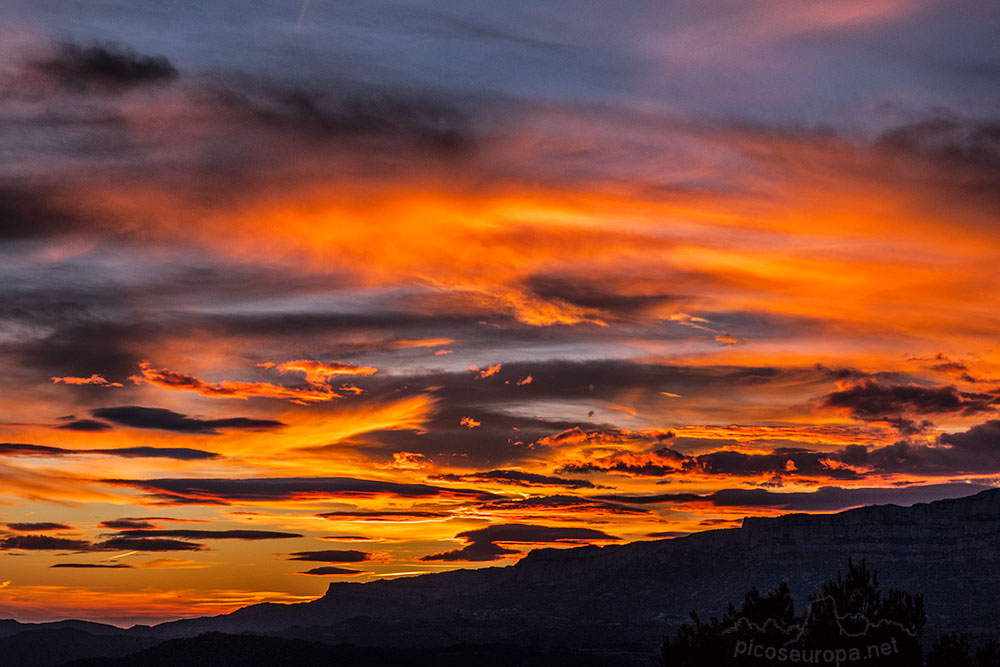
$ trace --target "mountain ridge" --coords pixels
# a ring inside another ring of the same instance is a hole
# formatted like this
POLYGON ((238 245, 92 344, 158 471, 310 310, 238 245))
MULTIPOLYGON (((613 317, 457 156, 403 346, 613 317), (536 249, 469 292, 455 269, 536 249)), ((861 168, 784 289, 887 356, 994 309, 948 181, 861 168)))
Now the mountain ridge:
MULTIPOLYGON (((350 632, 358 632, 359 618, 370 618, 370 624, 420 622, 449 618, 453 626, 470 625, 470 637, 483 635, 483 630, 471 628, 480 619, 501 619, 515 630, 534 625, 557 635, 578 625, 625 623, 634 629, 628 637, 654 636, 687 620, 691 609, 703 614, 718 613, 752 586, 769 590, 785 578, 802 599, 845 565, 847 557, 864 558, 879 572, 885 585, 928 594, 929 625, 945 627, 955 618, 979 628, 984 622, 974 611, 962 613, 961 605, 976 588, 941 577, 959 567, 1000 565, 1000 512, 1000 489, 989 489, 970 496, 903 507, 891 504, 859 507, 832 514, 791 513, 777 517, 747 517, 739 528, 715 529, 675 538, 614 545, 535 549, 514 565, 428 574, 389 581, 331 583, 324 595, 314 601, 290 605, 256 604, 213 619, 187 619, 153 627, 155 633, 186 637, 196 630, 213 631, 298 632, 293 629, 326 627, 329 636, 351 641, 350 632)), ((396 640, 372 633, 371 640, 391 644, 396 640)), ((980 577, 994 581, 988 569, 979 569, 980 577)))

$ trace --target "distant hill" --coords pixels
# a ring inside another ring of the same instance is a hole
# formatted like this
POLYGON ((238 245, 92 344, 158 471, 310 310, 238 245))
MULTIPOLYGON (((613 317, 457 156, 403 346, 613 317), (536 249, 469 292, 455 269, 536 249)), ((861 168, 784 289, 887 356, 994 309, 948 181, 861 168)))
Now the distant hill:
MULTIPOLYGON (((161 643, 161 639, 139 636, 135 633, 130 634, 118 628, 91 623, 85 630, 72 621, 58 624, 38 624, 43 627, 35 627, 26 623, 19 632, 10 632, 0 640, 0 665, 7 667, 51 667, 74 659, 96 657, 121 657, 161 643)), ((14 628, 4 628, 8 632, 14 628)))
MULTIPOLYGON (((123 631, 108 626, 45 628, 46 633, 81 632, 98 636, 121 656, 126 643, 141 644, 208 633, 251 633, 337 645, 438 648, 461 644, 581 648, 595 655, 651 655, 657 650, 662 634, 679 626, 693 609, 705 616, 721 613, 729 601, 738 599, 752 586, 767 590, 787 579, 794 595, 803 597, 844 568, 848 557, 865 558, 884 586, 925 593, 929 636, 954 628, 981 636, 996 631, 994 592, 1000 583, 1000 489, 991 489, 968 497, 903 507, 891 505, 865 507, 830 515, 803 515, 745 519, 741 528, 709 531, 684 537, 613 546, 534 550, 514 566, 447 572, 390 581, 331 584, 324 597, 301 605, 257 604, 223 616, 191 619, 123 631)), ((0 621, 0 666, 30 664, 5 661, 11 645, 27 640, 0 621)))
POLYGON ((631 664, 646 665, 649 661, 623 662, 615 655, 596 655, 581 651, 505 645, 458 645, 453 647, 418 649, 361 647, 348 645, 334 646, 309 641, 271 637, 209 633, 193 638, 173 639, 123 658, 82 660, 69 663, 64 667, 190 667, 203 665, 213 667, 273 667, 283 665, 298 667, 328 667, 340 665, 362 665, 366 667, 483 667, 550 667, 554 665, 573 665, 577 667, 620 667, 631 664))

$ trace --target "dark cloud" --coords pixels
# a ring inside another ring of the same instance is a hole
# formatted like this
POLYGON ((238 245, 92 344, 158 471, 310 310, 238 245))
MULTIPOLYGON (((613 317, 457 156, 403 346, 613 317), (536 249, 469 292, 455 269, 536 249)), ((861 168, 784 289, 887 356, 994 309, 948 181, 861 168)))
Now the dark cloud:
POLYGON ((1000 471, 1000 420, 991 420, 963 432, 942 434, 934 445, 903 440, 881 448, 861 445, 849 445, 838 452, 839 460, 849 465, 869 468, 878 472, 940 475, 990 474, 1000 471))
POLYGON ((103 89, 121 89, 143 85, 167 82, 178 76, 178 71, 165 57, 141 55, 126 47, 112 44, 84 46, 67 42, 59 45, 56 54, 36 65, 37 69, 53 77, 64 87, 74 90, 84 90, 95 87, 103 89))
POLYGON ((30 456, 51 457, 85 455, 101 455, 116 456, 128 458, 166 458, 180 460, 200 460, 216 458, 218 454, 201 450, 186 448, 134 447, 106 449, 88 449, 76 450, 56 447, 17 443, 0 443, 0 456, 30 456))
POLYGON ((106 483, 144 490, 161 503, 194 504, 226 504, 243 501, 269 501, 297 499, 338 497, 357 498, 387 496, 404 498, 449 497, 483 500, 497 499, 498 495, 470 489, 436 487, 423 484, 410 484, 342 477, 323 477, 319 478, 262 478, 240 479, 210 478, 173 478, 142 480, 108 479, 106 483))
POLYGON ((630 451, 611 454, 585 462, 564 464, 555 472, 562 473, 575 473, 606 472, 630 476, 653 477, 666 476, 684 472, 685 464, 689 465, 697 458, 687 456, 671 448, 661 447, 641 455, 630 451))
POLYGON ((829 463, 833 459, 828 453, 811 451, 802 449, 779 448, 770 454, 749 454, 731 451, 719 451, 693 457, 685 462, 684 466, 686 470, 721 476, 738 475, 793 474, 806 477, 819 476, 834 479, 850 480, 859 479, 864 476, 853 469, 835 467, 829 463))
POLYGON ((742 507, 765 507, 801 511, 828 511, 866 505, 891 503, 904 505, 941 499, 961 497, 979 492, 986 487, 963 484, 943 484, 898 488, 855 488, 823 487, 811 492, 779 492, 762 489, 724 489, 709 495, 709 502, 715 506, 742 507))
POLYGON ((204 545, 175 539, 159 538, 125 537, 115 537, 93 545, 100 550, 116 550, 160 552, 165 551, 200 551, 205 549, 204 545))
POLYGON ((56 192, 41 188, 36 184, 7 183, 0 185, 0 241, 28 240, 42 238, 59 233, 64 233, 80 228, 84 221, 64 203, 56 192))
POLYGON ((978 218, 997 206, 1000 176, 1000 123, 994 102, 987 107, 968 116, 939 107, 917 119, 888 129, 876 140, 863 149, 880 164, 877 174, 886 183, 895 181, 907 197, 919 202, 925 214, 942 220, 963 219, 963 223, 976 227, 978 218))
POLYGON ((704 495, 686 493, 639 496, 615 495, 603 497, 619 502, 641 504, 660 503, 681 505, 703 503, 718 507, 766 507, 776 509, 810 512, 818 512, 840 510, 859 506, 891 503, 905 505, 970 495, 991 487, 965 483, 947 483, 901 487, 865 487, 847 488, 827 486, 806 492, 782 492, 763 489, 724 489, 704 495))
POLYGON ((519 499, 509 499, 492 501, 479 506, 480 510, 494 512, 511 512, 541 517, 557 515, 562 512, 575 513, 583 513, 592 516, 598 514, 625 515, 645 514, 647 510, 638 509, 617 503, 605 501, 606 497, 597 500, 583 497, 557 495, 519 499))
POLYGON ((565 478, 531 473, 515 470, 494 470, 490 471, 461 474, 443 474, 430 477, 429 480, 472 483, 482 481, 530 487, 541 486, 553 486, 577 489, 584 488, 595 488, 594 484, 587 480, 565 478))
POLYGON ((49 550, 82 551, 93 550, 90 542, 83 540, 55 537, 43 535, 25 535, 23 536, 13 536, 0 539, 0 550, 18 549, 23 550, 49 550))
POLYGON ((29 444, 17 443, 0 443, 0 456, 58 456, 73 452, 72 451, 60 448, 29 444))
POLYGON ((117 538, 152 538, 157 537, 201 540, 206 539, 231 539, 249 541, 253 541, 273 539, 280 539, 301 538, 302 534, 294 533, 260 530, 202 530, 174 529, 160 530, 135 529, 118 532, 117 538))
POLYGON ((364 574, 364 571, 332 566, 321 566, 297 574, 322 576, 337 575, 353 575, 364 574))
POLYGON ((66 568, 89 569, 123 569, 132 568, 132 566, 124 563, 56 563, 58 564, 51 565, 50 568, 66 568))
MULTIPOLYGON (((6 537, 0 540, 0 550, 20 549, 25 550, 56 550, 90 552, 113 551, 138 551, 149 552, 172 551, 200 551, 205 549, 204 545, 182 540, 158 537, 142 536, 150 533, 140 531, 122 533, 117 536, 97 542, 41 535, 19 535, 6 537)), ((214 537, 210 535, 203 535, 199 537, 214 537)))
POLYGON ((105 528, 119 530, 155 528, 155 524, 145 520, 137 519, 124 519, 119 519, 102 521, 99 525, 105 528))
POLYGON ((72 526, 63 523, 47 522, 25 522, 23 523, 10 523, 6 524, 8 528, 12 530, 25 532, 59 530, 72 530, 72 526))
POLYGON ((420 561, 461 561, 476 562, 498 560, 504 556, 518 554, 522 552, 501 547, 499 543, 558 544, 584 544, 596 541, 616 541, 620 539, 594 529, 570 527, 555 527, 527 524, 499 524, 460 533, 455 537, 469 543, 460 549, 420 557, 420 561))
POLYGON ((957 433, 945 433, 938 438, 941 443, 957 450, 973 453, 978 452, 984 455, 1000 456, 1000 420, 992 420, 972 427, 968 431, 957 433))
POLYGON ((988 474, 1000 471, 1000 420, 991 420, 962 432, 941 434, 933 444, 904 440, 882 447, 873 447, 862 445, 849 445, 832 454, 829 458, 847 465, 870 469, 873 473, 900 473, 938 475, 988 474))
POLYGON ((124 517, 117 520, 120 521, 127 521, 150 522, 158 521, 188 523, 210 523, 210 521, 205 519, 179 518, 164 516, 144 516, 142 517, 124 517))
POLYGON ((926 367, 937 372, 952 375, 956 375, 964 379, 969 377, 968 373, 970 368, 965 364, 951 359, 946 355, 942 353, 938 353, 934 357, 926 358, 915 357, 908 359, 908 361, 919 362, 923 362, 926 367))
POLYGON ((946 109, 939 109, 929 117, 884 131, 878 141, 879 146, 898 152, 920 156, 936 164, 992 171, 993 179, 998 178, 1000 167, 1000 120, 993 119, 987 120, 963 118, 946 109))
POLYGON ((104 454, 132 458, 169 458, 179 460, 200 460, 217 458, 220 454, 189 448, 176 448, 144 447, 133 447, 109 449, 101 449, 89 450, 82 453, 104 454))
POLYGON ((473 132, 465 114, 453 106, 431 98, 380 91, 327 93, 317 90, 279 88, 259 85, 234 89, 216 89, 215 98, 221 112, 226 114, 233 121, 244 124, 249 129, 256 125, 260 130, 285 131, 312 140, 337 140, 367 138, 390 138, 420 142, 441 150, 453 151, 470 148, 473 144, 473 132))
POLYGON ((182 433, 218 435, 220 429, 248 430, 253 431, 268 430, 286 426, 282 422, 268 419, 255 419, 243 417, 207 420, 192 418, 166 409, 135 406, 120 406, 122 407, 100 408, 91 410, 92 415, 124 426, 135 428, 161 430, 182 433))
MULTIPOLYGON (((443 328, 452 331, 466 331, 470 337, 477 333, 477 321, 468 316, 434 313, 400 312, 394 310, 386 312, 290 312, 278 314, 263 313, 201 314, 197 320, 198 328, 218 336, 227 336, 240 333, 269 340, 293 335, 298 338, 328 335, 333 331, 346 339, 358 338, 347 334, 383 331, 409 338, 435 337, 443 328)), ((250 275, 241 277, 243 281, 255 286, 255 293, 266 294, 274 290, 275 283, 281 285, 285 291, 274 291, 275 294, 287 294, 302 278, 283 274, 267 276, 271 285, 259 284, 261 278, 250 275)), ((331 349, 331 357, 343 357, 371 350, 374 344, 361 340, 350 340, 331 349)), ((307 282, 299 288, 304 291, 338 283, 337 276, 321 276, 326 285, 307 282)), ((223 283, 223 292, 232 298, 240 295, 240 286, 223 283)), ((375 376, 365 382, 389 384, 391 378, 375 376)), ((213 280, 225 278, 210 271, 205 277, 213 280)), ((408 384, 407 379, 398 378, 393 387, 408 384)), ((185 284, 182 291, 187 292, 198 287, 185 284)))
POLYGON ((665 493, 667 494, 643 495, 611 494, 596 496, 600 499, 618 503, 637 504, 683 503, 701 500, 706 496, 692 493, 665 493))
POLYGON ((505 556, 522 554, 519 550, 505 548, 493 542, 483 540, 481 541, 471 541, 465 546, 459 549, 426 555, 418 559, 422 561, 473 562, 480 562, 498 560, 505 556))
MULTIPOLYGON (((97 315, 97 311, 116 304, 117 297, 114 293, 91 291, 67 295, 61 285, 50 294, 43 295, 33 294, 25 295, 16 320, 24 322, 37 322, 51 329, 51 334, 24 341, 16 345, 15 352, 24 366, 46 370, 47 374, 89 376, 97 369, 104 377, 125 379, 135 371, 135 358, 140 358, 145 347, 167 336, 161 324, 154 321, 112 320, 97 315)), ((73 387, 74 392, 93 391, 92 386, 73 387)))
POLYGON ((113 430, 113 426, 101 421, 90 419, 79 419, 54 427, 58 429, 86 432, 103 432, 113 430))
POLYGON ((867 378, 856 384, 823 396, 819 401, 822 407, 847 409, 853 417, 867 421, 884 421, 904 419, 903 426, 907 425, 908 417, 917 416, 947 414, 972 415, 995 410, 1000 400, 997 396, 985 393, 963 392, 953 385, 929 387, 914 384, 900 385, 888 385, 867 378))
POLYGON ((548 301, 559 301, 587 309, 597 311, 605 318, 629 320, 642 316, 654 309, 661 308, 677 301, 677 295, 656 293, 652 294, 627 293, 628 287, 605 283, 597 283, 582 277, 568 278, 564 276, 539 274, 530 278, 525 282, 525 287, 534 294, 548 301))
POLYGON ((388 510, 384 511, 372 510, 358 510, 356 511, 338 511, 322 513, 316 516, 328 519, 335 520, 389 521, 413 520, 417 521, 426 519, 445 518, 452 516, 446 512, 422 511, 388 510))
POLYGON ((369 560, 372 554, 357 550, 322 550, 318 551, 313 551, 295 552, 290 555, 289 560, 302 561, 311 561, 337 563, 350 563, 363 562, 369 560))

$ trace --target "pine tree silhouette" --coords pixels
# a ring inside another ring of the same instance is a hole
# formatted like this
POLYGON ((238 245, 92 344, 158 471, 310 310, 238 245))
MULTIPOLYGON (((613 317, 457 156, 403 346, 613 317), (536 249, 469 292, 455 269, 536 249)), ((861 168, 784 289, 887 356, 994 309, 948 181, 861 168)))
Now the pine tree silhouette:
POLYGON ((849 559, 846 573, 838 572, 836 578, 825 583, 819 594, 811 595, 801 615, 796 614, 794 602, 786 581, 768 594, 762 595, 754 588, 747 592, 739 609, 731 602, 724 616, 704 622, 694 611, 691 615, 692 623, 684 624, 673 637, 665 637, 661 649, 661 662, 666 667, 693 667, 699 665, 783 665, 861 661, 868 665, 880 667, 921 665, 923 661, 920 640, 926 620, 922 595, 891 589, 884 598, 879 588, 877 573, 868 569, 865 559, 858 562, 849 559))

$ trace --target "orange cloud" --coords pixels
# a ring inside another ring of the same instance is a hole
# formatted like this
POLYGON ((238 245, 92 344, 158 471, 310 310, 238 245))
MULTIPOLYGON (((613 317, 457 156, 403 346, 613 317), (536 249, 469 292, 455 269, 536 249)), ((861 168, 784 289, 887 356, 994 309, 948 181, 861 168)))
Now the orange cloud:
POLYGON ((191 391, 203 395, 213 397, 246 399, 259 397, 285 399, 305 403, 329 401, 343 396, 324 383, 328 378, 346 375, 370 375, 377 371, 373 368, 300 361, 283 364, 260 364, 264 366, 276 368, 280 371, 294 371, 306 373, 307 381, 312 380, 308 387, 289 387, 266 382, 243 382, 239 381, 205 382, 191 375, 167 369, 154 369, 148 360, 139 363, 141 375, 130 378, 136 383, 145 382, 162 388, 180 391, 191 391))
MULTIPOLYGON (((430 338, 426 339, 406 339, 393 341, 392 347, 399 348, 411 348, 438 347, 453 344, 455 340, 448 338, 430 338)), ((443 351, 438 351, 437 354, 439 354, 443 351)))
POLYGON ((388 464, 377 466, 383 468, 389 468, 403 470, 419 470, 429 467, 429 462, 423 454, 403 451, 393 453, 393 461, 388 464))
POLYGON ((669 315, 665 318, 666 320, 687 326, 697 329, 711 332, 713 330, 704 325, 711 323, 707 319, 690 315, 685 313, 674 313, 669 315))
POLYGON ((771 425, 737 424, 726 426, 700 425, 682 426, 673 430, 678 437, 703 439, 707 441, 717 440, 721 441, 734 440, 743 448, 759 443, 764 445, 792 441, 805 444, 825 446, 832 448, 861 443, 882 445, 890 444, 898 438, 898 433, 891 430, 875 426, 850 424, 807 424, 771 425))
POLYGON ((591 436, 578 427, 574 427, 554 435, 541 438, 533 444, 550 447, 554 446, 577 445, 588 441, 591 436))
POLYGON ((55 376, 49 378, 55 383, 62 383, 70 385, 95 385, 109 387, 122 387, 122 383, 110 382, 102 376, 97 374, 94 374, 87 378, 70 376, 61 377, 55 376))
POLYGON ((482 370, 475 366, 470 367, 470 370, 478 372, 478 376, 481 378, 485 378, 490 377, 497 374, 500 370, 502 366, 501 362, 482 370))
POLYGON ((70 507, 90 502, 114 502, 120 498, 115 494, 109 493, 101 488, 97 479, 79 473, 61 470, 53 467, 22 467, 0 461, 0 497, 24 499, 36 502, 51 502, 70 507))
POLYGON ((725 345, 735 345, 745 341, 741 338, 739 338, 731 335, 726 332, 723 332, 715 336, 715 341, 725 345))
POLYGON ((306 382, 312 385, 321 385, 335 377, 349 375, 357 375, 366 376, 376 374, 377 368, 367 366, 360 366, 339 362, 326 363, 308 360, 298 360, 280 363, 265 362, 257 365, 266 368, 272 368, 282 373, 289 372, 300 372, 304 374, 306 382))
POLYGON ((470 429, 476 428, 481 425, 481 422, 476 420, 471 417, 466 416, 460 420, 460 424, 470 429))

